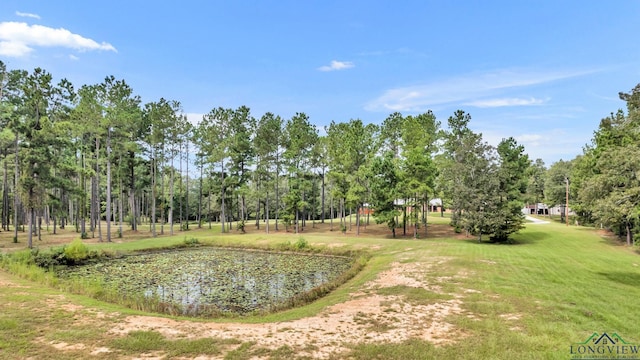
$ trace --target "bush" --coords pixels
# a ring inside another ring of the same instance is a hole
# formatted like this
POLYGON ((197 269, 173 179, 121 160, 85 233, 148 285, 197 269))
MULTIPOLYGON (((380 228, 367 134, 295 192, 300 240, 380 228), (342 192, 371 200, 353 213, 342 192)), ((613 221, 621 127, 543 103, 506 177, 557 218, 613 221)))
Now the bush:
POLYGON ((236 229, 242 232, 243 233, 245 233, 245 224, 244 220, 241 220, 237 222, 236 229))
POLYGON ((305 249, 309 247, 309 245, 306 239, 305 240, 302 236, 298 238, 298 240, 294 243, 294 247, 299 250, 305 249))
POLYGON ((68 261, 65 252, 66 247, 60 247, 56 248, 52 248, 47 252, 41 252, 37 249, 33 250, 32 253, 34 263, 38 266, 46 269, 54 266, 63 265, 67 265, 68 261))
POLYGON ((89 258, 89 250, 87 246, 79 239, 74 239, 69 245, 64 248, 64 254, 69 263, 79 263, 89 258))
POLYGON ((199 241, 198 239, 193 237, 189 238, 187 238, 186 235, 183 241, 183 244, 187 246, 195 246, 199 245, 199 241))
POLYGON ((89 237, 86 231, 84 232, 82 232, 81 235, 81 239, 88 239, 89 237))

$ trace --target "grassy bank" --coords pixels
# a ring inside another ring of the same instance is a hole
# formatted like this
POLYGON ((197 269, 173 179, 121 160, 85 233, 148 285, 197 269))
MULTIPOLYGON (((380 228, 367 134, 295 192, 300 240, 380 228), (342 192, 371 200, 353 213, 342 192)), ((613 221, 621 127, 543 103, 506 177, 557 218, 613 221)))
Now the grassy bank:
MULTIPOLYGON (((363 271, 328 295, 305 306, 264 316, 255 316, 232 321, 248 324, 265 324, 284 323, 315 316, 362 293, 392 296, 400 306, 429 306, 455 301, 462 310, 446 315, 445 320, 455 329, 445 334, 448 340, 436 346, 434 342, 410 337, 400 342, 359 340, 342 344, 343 350, 331 353, 334 358, 377 359, 565 359, 570 358, 571 345, 585 340, 595 332, 617 333, 630 343, 640 343, 640 257, 632 250, 589 229, 556 224, 530 225, 517 236, 513 245, 481 244, 438 228, 437 222, 446 222, 435 217, 429 219, 434 225, 431 238, 414 240, 410 238, 391 239, 382 228, 376 234, 373 227, 359 237, 326 231, 306 232, 303 237, 314 247, 328 246, 345 251, 365 249, 373 255, 363 271), (415 265, 414 277, 427 284, 437 285, 438 290, 401 286, 372 288, 368 285, 395 264, 415 265)), ((0 303, 4 304, 0 319, 0 358, 93 358, 100 359, 133 358, 142 353, 156 353, 167 358, 177 357, 190 358, 202 355, 232 359, 308 357, 317 342, 310 342, 306 350, 286 342, 267 348, 239 336, 234 338, 174 339, 151 330, 121 334, 111 331, 127 317, 144 313, 80 296, 68 294, 0 271, 0 303), (82 314, 101 314, 98 321, 89 325, 78 320, 82 314), (103 347, 110 352, 90 354, 103 347), (56 349, 54 344, 68 344, 67 348, 56 349), (79 343, 83 348, 72 348, 79 343)), ((296 241, 299 236, 289 233, 265 234, 259 233, 220 235, 208 230, 194 231, 188 233, 204 242, 269 246, 296 241)), ((184 234, 173 238, 147 239, 118 244, 96 244, 96 249, 129 250, 178 243, 184 240, 184 234)), ((372 332, 389 332, 402 321, 399 314, 384 324, 378 319, 353 318, 371 326, 372 332)), ((179 324, 186 324, 184 319, 176 318, 179 324)))

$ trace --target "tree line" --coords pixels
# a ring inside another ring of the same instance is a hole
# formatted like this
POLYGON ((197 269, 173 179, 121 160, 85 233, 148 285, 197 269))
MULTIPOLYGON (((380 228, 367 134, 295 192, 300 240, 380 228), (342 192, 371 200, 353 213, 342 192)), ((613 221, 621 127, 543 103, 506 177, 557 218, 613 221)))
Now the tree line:
POLYGON ((632 117, 637 124, 638 88, 623 96, 630 106, 627 113, 620 111, 604 120, 591 145, 585 148, 585 154, 569 162, 557 162, 547 169, 541 159, 532 162, 514 138, 505 138, 494 148, 468 127, 472 116, 461 109, 451 114, 444 128, 431 111, 415 115, 391 114, 379 124, 366 124, 358 119, 331 123, 321 131, 303 111, 287 119, 268 112, 256 118, 245 105, 234 109, 218 107, 205 114, 196 126, 188 121, 179 101, 162 99, 144 104, 125 81, 109 76, 101 83, 76 88, 66 79, 54 85, 52 75, 42 69, 12 71, 0 62, 0 156, 2 160, 2 230, 13 231, 15 241, 22 226, 28 233, 28 246, 32 247, 32 236, 40 233, 40 221, 53 222, 53 229, 72 225, 80 235, 108 241, 127 230, 148 224, 153 236, 181 230, 219 223, 223 232, 253 226, 266 232, 283 229, 299 232, 317 222, 329 222, 332 229, 345 231, 354 224, 356 233, 371 220, 361 216, 363 208, 372 208, 375 222, 386 224, 395 237, 397 229, 415 237, 427 232, 429 201, 438 198, 451 214, 451 223, 457 231, 504 242, 525 223, 522 208, 525 202, 560 204, 557 198, 562 175, 571 178, 573 199, 580 188, 580 201, 572 206, 581 216, 611 225, 618 221, 633 230, 637 216, 621 208, 633 208, 634 191, 620 192, 620 181, 636 182, 634 164, 637 133, 632 117), (604 191, 615 194, 604 204, 604 191), (617 170, 628 166, 626 176, 617 170), (100 223, 107 222, 104 235, 100 223), (559 169, 572 172, 559 175, 559 169))
POLYGON ((582 224, 606 228, 625 238, 628 245, 634 244, 634 237, 640 230, 640 83, 627 93, 619 92, 619 98, 626 103, 626 110, 620 109, 601 119, 600 123, 591 140, 583 149, 583 153, 570 160, 561 160, 551 165, 547 171, 544 185, 545 197, 550 204, 564 204, 566 200, 566 182, 569 182, 569 205, 576 215, 575 221, 582 224))

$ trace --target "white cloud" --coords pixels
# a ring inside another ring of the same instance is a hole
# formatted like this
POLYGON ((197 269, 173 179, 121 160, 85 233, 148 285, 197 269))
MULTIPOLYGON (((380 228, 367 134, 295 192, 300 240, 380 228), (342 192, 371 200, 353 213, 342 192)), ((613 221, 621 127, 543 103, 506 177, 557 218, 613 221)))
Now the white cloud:
POLYGON ((551 129, 533 129, 529 132, 513 135, 513 129, 495 129, 482 131, 483 139, 493 146, 497 146, 501 140, 511 136, 521 145, 525 147, 525 152, 532 161, 541 157, 547 166, 563 157, 566 160, 571 159, 580 153, 582 148, 589 140, 589 131, 577 132, 573 129, 568 129, 555 128, 551 129))
MULTIPOLYGON (((539 146, 543 143, 546 138, 551 138, 552 136, 544 136, 540 134, 523 134, 515 137, 515 138, 519 143, 528 144, 532 146, 539 146)), ((553 137, 554 137, 562 134, 553 134, 553 137)))
POLYGON ((75 34, 64 28, 54 28, 38 25, 29 25, 23 22, 0 22, 0 55, 5 56, 18 57, 22 57, 27 55, 33 51, 35 47, 62 47, 69 48, 80 51, 100 50, 118 52, 111 44, 105 42, 99 43, 94 40, 75 34))
POLYGON ((16 42, 4 41, 0 41, 0 55, 4 56, 13 57, 19 57, 24 56, 29 54, 33 49, 22 43, 16 42))
POLYGON ((80 59, 76 56, 72 54, 70 54, 69 57, 69 59, 76 61, 80 59))
POLYGON ((483 108, 503 107, 514 106, 523 106, 540 105, 545 103, 550 99, 540 99, 532 97, 528 98, 503 98, 487 99, 468 102, 462 105, 465 105, 483 108))
POLYGON ((368 103, 364 108, 369 111, 424 111, 435 105, 449 104, 453 103, 462 104, 475 102, 477 106, 481 105, 488 106, 501 106, 524 105, 525 101, 519 100, 520 104, 512 99, 505 98, 495 102, 475 100, 489 96, 499 96, 512 89, 537 85, 592 73, 595 71, 556 71, 542 72, 538 71, 505 69, 491 72, 471 74, 453 77, 427 84, 402 87, 388 90, 382 95, 368 103))
POLYGON ((38 15, 33 13, 29 13, 17 11, 15 13, 17 16, 24 17, 32 18, 36 19, 40 19, 42 18, 38 15))
POLYGON ((344 61, 346 62, 332 60, 329 66, 328 65, 322 66, 318 68, 319 71, 323 71, 324 72, 342 70, 350 68, 352 68, 355 66, 352 62, 344 61))

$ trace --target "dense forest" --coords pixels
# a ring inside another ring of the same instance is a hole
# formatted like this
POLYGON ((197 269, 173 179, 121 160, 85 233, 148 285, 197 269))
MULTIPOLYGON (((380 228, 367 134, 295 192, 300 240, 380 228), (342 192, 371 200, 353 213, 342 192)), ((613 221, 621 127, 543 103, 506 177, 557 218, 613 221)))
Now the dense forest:
POLYGON ((170 233, 220 222, 223 231, 240 230, 252 225, 265 231, 284 230, 299 232, 317 222, 330 222, 331 230, 342 231, 354 225, 356 233, 371 219, 361 217, 363 207, 373 209, 372 221, 386 224, 395 237, 397 229, 415 237, 428 232, 426 210, 431 199, 440 198, 451 215, 451 225, 482 240, 483 234, 495 241, 504 241, 524 225, 523 204, 545 202, 551 206, 565 203, 565 183, 570 180, 572 205, 581 223, 600 224, 625 233, 630 244, 638 221, 640 155, 637 150, 640 143, 640 87, 619 95, 627 104, 627 111, 619 110, 603 120, 592 141, 576 159, 554 163, 547 169, 541 159, 532 162, 514 138, 505 138, 494 148, 468 127, 472 117, 460 109, 449 117, 444 128, 431 111, 416 115, 391 114, 379 124, 366 124, 357 119, 330 123, 321 133, 303 111, 286 120, 270 112, 255 118, 246 105, 236 109, 214 108, 195 125, 188 121, 179 101, 162 99, 144 104, 125 81, 109 76, 101 83, 77 88, 65 79, 54 85, 52 75, 41 68, 30 71, 9 69, 0 61, 0 158, 2 162, 2 230, 15 232, 28 231, 28 247, 33 247, 32 236, 40 234, 42 222, 53 223, 53 230, 71 225, 84 238, 94 237, 107 242, 127 230, 149 225, 153 236, 170 233), (352 213, 356 224, 345 218, 352 213), (100 223, 107 222, 104 235, 100 223))

